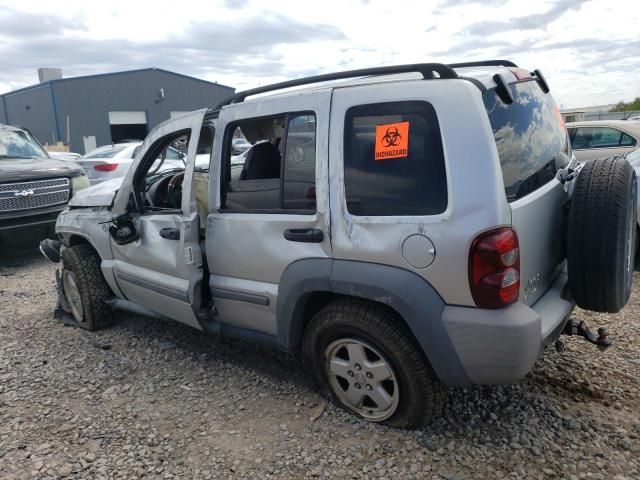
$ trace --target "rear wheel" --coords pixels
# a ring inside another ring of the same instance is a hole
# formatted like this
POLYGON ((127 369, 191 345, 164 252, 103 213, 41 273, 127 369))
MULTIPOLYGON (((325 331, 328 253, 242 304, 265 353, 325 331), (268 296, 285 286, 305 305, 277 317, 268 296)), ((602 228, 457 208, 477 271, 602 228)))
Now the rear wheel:
POLYGON ((444 396, 443 389, 419 347, 409 333, 401 325, 397 314, 381 305, 357 299, 340 299, 322 308, 313 318, 305 333, 303 344, 303 356, 305 364, 322 393, 347 411, 367 421, 380 422, 402 428, 410 428, 426 423, 439 412, 444 396))
POLYGON ((588 310, 615 313, 623 308, 630 296, 635 257, 636 237, 637 181, 635 171, 626 160, 603 159, 586 162, 575 181, 569 216, 567 255, 569 282, 572 294, 578 306, 588 310))
POLYGON ((112 323, 112 313, 104 301, 112 294, 103 276, 100 266, 101 261, 99 256, 90 245, 78 245, 64 249, 62 256, 63 268, 61 277, 64 296, 69 312, 73 317, 79 327, 92 331, 107 327, 112 323))

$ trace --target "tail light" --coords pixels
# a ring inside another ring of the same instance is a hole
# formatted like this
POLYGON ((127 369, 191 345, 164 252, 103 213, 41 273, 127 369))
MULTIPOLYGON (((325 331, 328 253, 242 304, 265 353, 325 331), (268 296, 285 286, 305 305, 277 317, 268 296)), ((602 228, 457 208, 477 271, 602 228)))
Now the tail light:
POLYGON ((515 231, 511 228, 500 228, 485 233, 477 237, 471 245, 469 260, 469 279, 472 296, 477 306, 483 308, 500 308, 508 305, 518 300, 520 285, 520 266, 519 243, 515 231))
POLYGON ((109 172, 114 171, 118 168, 119 164, 117 163, 106 163, 108 164, 103 164, 95 165, 94 168, 96 171, 105 172, 109 172))

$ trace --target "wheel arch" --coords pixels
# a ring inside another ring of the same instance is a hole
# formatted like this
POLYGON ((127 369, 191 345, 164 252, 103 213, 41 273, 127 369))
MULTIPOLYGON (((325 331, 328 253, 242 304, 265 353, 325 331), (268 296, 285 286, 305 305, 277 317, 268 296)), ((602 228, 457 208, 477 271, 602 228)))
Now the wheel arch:
POLYGON ((442 322, 443 301, 433 287, 421 277, 410 271, 396 267, 364 262, 328 259, 306 259, 291 263, 283 273, 279 287, 277 311, 278 331, 278 343, 286 350, 295 350, 300 346, 305 329, 313 314, 329 302, 340 297, 354 297, 382 304, 396 313, 421 348, 440 380, 447 385, 469 385, 469 381, 442 322))
POLYGON ((87 245, 93 249, 101 260, 101 271, 108 285, 113 293, 120 298, 125 298, 118 285, 113 272, 113 260, 110 256, 111 251, 107 252, 101 251, 93 240, 90 235, 79 232, 63 232, 58 232, 66 248, 81 245, 87 245))

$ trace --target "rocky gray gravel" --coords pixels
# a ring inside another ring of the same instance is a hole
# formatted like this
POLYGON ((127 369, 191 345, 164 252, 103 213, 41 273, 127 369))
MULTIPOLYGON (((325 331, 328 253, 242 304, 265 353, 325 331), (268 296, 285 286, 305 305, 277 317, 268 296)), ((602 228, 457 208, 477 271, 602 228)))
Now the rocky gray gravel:
POLYGON ((565 337, 566 350, 560 354, 551 346, 520 385, 450 390, 444 416, 423 430, 403 431, 364 423, 325 402, 316 394, 296 358, 262 347, 205 334, 181 325, 121 313, 111 329, 92 334, 53 319, 55 266, 32 251, 0 258, 0 478, 105 478, 311 478, 544 479, 638 479, 640 470, 640 285, 624 311, 614 316, 576 311, 575 317, 589 321, 593 327, 608 324, 615 346, 604 352, 576 337, 565 337))

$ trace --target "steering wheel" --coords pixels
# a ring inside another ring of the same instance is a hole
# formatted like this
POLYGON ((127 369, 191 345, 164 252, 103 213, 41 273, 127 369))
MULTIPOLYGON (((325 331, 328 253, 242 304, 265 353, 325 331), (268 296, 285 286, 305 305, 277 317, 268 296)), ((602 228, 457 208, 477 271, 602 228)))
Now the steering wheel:
POLYGON ((167 202, 171 208, 175 208, 177 209, 181 208, 182 190, 182 185, 184 177, 184 171, 173 176, 169 182, 167 186, 167 202))

